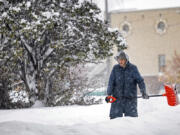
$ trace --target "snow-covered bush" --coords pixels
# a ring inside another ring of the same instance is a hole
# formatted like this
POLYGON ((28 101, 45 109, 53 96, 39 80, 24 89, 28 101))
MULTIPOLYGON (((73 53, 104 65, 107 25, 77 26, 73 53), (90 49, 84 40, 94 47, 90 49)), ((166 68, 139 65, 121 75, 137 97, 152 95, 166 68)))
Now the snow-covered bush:
POLYGON ((104 98, 103 97, 99 97, 86 95, 87 96, 85 96, 78 98, 70 99, 72 100, 74 104, 82 105, 86 105, 101 104, 103 102, 104 98))
POLYGON ((10 91, 9 92, 9 99, 11 104, 11 108, 19 108, 30 107, 30 104, 29 97, 26 91, 22 90, 18 91, 14 90, 10 91))
POLYGON ((48 99, 48 104, 51 105, 55 106, 58 105, 70 105, 74 104, 85 105, 96 104, 101 103, 101 99, 95 98, 93 96, 89 96, 88 93, 90 93, 89 87, 92 87, 96 85, 95 83, 93 84, 89 83, 88 78, 88 74, 87 76, 88 71, 86 67, 82 65, 78 65, 78 66, 71 67, 65 70, 63 71, 65 72, 61 72, 56 76, 60 76, 55 78, 54 77, 53 85, 49 100, 48 99), (59 80, 57 79, 58 77, 59 79, 59 80))
POLYGON ((0 73, 0 108, 4 109, 21 108, 28 107, 30 106, 28 94, 27 95, 26 91, 21 91, 16 88, 23 88, 23 86, 21 82, 20 83, 16 83, 17 77, 12 72, 12 68, 7 68, 8 65, 5 64, 1 66, 0 71, 1 75, 0 73), (12 89, 16 89, 17 90, 12 90, 12 89))

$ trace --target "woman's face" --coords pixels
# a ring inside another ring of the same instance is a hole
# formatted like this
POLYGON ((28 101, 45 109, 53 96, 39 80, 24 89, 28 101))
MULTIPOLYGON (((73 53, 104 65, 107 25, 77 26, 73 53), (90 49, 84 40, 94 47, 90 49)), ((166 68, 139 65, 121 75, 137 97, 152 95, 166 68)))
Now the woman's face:
POLYGON ((121 67, 125 67, 126 65, 126 60, 124 59, 118 59, 118 63, 119 63, 121 67))

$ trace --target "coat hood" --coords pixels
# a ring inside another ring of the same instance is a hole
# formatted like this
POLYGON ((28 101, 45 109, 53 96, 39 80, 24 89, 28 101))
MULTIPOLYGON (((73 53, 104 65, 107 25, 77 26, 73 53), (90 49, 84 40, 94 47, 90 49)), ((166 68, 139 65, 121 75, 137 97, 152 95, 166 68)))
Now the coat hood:
POLYGON ((118 60, 119 59, 123 59, 127 60, 128 63, 129 59, 129 56, 123 51, 119 51, 121 52, 118 52, 116 56, 114 58, 117 62, 118 60))

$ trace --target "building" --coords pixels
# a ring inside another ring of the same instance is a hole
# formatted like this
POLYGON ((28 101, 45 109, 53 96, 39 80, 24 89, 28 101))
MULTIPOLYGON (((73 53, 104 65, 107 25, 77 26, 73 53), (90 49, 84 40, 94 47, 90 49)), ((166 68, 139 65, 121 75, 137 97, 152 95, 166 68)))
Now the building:
MULTIPOLYGON (((162 83, 159 82, 158 77, 164 70, 169 60, 171 60, 174 53, 176 51, 180 53, 180 37, 179 39, 180 31, 180 7, 171 7, 173 8, 150 9, 141 10, 133 9, 128 9, 112 11, 110 12, 111 24, 112 28, 118 28, 123 34, 126 39, 128 44, 128 48, 126 51, 130 57, 130 61, 135 64, 138 68, 140 72, 145 79, 147 88, 150 93, 158 93, 161 86, 162 88, 162 83)), ((112 63, 115 64, 115 62, 112 58, 112 63)), ((116 48, 115 53, 116 55, 116 48)))

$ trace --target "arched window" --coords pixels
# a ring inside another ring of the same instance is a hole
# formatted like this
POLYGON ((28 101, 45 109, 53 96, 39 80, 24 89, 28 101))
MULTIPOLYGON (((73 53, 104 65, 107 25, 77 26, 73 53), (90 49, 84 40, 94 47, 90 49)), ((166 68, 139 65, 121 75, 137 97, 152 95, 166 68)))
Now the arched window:
POLYGON ((122 23, 121 24, 121 28, 120 28, 124 36, 126 36, 130 34, 131 32, 131 24, 129 22, 125 21, 122 23))
POLYGON ((161 19, 161 20, 158 21, 155 27, 156 27, 156 32, 160 34, 164 34, 165 33, 167 28, 167 24, 166 21, 161 19))
POLYGON ((128 33, 130 29, 128 24, 124 24, 122 27, 122 30, 127 33, 128 33))

